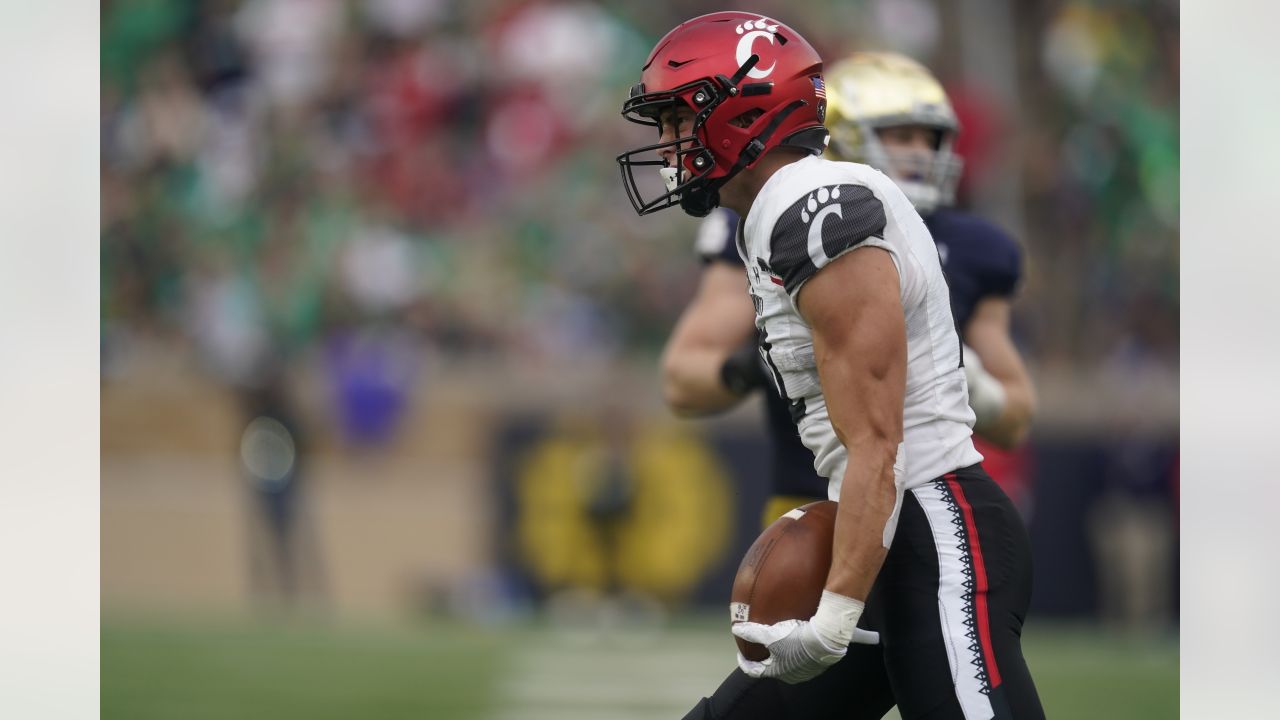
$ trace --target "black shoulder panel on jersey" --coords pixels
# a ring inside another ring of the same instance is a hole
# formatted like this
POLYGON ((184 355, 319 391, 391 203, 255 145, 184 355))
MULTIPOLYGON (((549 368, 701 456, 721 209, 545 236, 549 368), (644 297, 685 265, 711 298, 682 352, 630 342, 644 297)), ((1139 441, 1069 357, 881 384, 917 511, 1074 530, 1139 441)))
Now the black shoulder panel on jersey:
POLYGON ((833 258, 873 236, 883 238, 886 221, 883 205, 870 189, 861 185, 841 184, 817 188, 795 203, 780 215, 772 232, 770 266, 783 280, 785 289, 791 293, 833 258))

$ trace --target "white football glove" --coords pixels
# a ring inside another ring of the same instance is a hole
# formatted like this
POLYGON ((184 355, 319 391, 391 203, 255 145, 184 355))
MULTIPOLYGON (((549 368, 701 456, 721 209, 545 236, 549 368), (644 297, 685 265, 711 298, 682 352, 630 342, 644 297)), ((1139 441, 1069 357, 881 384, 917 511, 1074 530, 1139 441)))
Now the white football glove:
POLYGON ((746 641, 763 645, 769 650, 769 657, 762 661, 747 660, 739 651, 737 658, 741 670, 752 678, 774 678, 793 684, 812 679, 843 658, 850 642, 878 645, 879 633, 858 629, 856 625, 864 607, 863 602, 824 590, 818 610, 810 620, 787 620, 771 625, 747 622, 734 623, 731 630, 734 635, 746 641))
POLYGON ((963 351, 965 373, 969 396, 969 403, 976 416, 975 430, 986 427, 998 420, 1006 404, 1007 395, 1002 383, 985 369, 977 353, 966 345, 963 351))

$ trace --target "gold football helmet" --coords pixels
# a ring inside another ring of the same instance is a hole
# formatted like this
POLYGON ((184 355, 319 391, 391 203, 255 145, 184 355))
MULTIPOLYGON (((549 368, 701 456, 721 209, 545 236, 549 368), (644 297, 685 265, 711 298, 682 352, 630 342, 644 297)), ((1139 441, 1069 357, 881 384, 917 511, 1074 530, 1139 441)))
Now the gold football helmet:
POLYGON ((899 185, 921 214, 928 214, 938 207, 952 204, 963 165, 962 159, 953 152, 954 139, 959 130, 958 121, 945 92, 938 80, 921 64, 903 55, 883 52, 855 52, 834 65, 826 71, 828 106, 825 122, 831 138, 826 155, 832 159, 868 164, 887 174, 899 185), (878 131, 902 126, 920 126, 937 131, 933 149, 925 152, 890 149, 881 141, 878 131))

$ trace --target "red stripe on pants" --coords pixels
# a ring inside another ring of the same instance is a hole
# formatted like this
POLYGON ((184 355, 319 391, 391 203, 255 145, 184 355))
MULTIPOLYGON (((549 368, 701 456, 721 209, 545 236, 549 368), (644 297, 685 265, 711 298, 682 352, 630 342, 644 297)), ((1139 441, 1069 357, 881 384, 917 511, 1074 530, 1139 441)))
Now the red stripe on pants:
POLYGON ((970 551, 974 566, 976 607, 977 621, 981 648, 987 665, 990 684, 993 689, 1001 684, 1001 679, 995 658, 991 637, 987 597, 988 583, 985 566, 972 509, 954 473, 949 473, 945 477, 947 483, 962 512, 966 526, 970 551))

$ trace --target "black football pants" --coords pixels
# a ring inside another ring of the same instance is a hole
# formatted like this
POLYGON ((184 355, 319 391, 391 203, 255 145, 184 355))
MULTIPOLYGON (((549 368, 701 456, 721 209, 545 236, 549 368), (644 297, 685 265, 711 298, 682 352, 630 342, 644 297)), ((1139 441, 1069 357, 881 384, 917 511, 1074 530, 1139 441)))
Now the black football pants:
POLYGON ((1031 590, 1031 555, 1027 531, 1009 498, 978 464, 940 477, 928 484, 905 493, 895 536, 867 603, 860 627, 881 632, 880 646, 852 645, 844 659, 813 680, 795 685, 765 679, 755 680, 735 669, 710 698, 704 698, 684 720, 878 720, 896 704, 903 720, 1041 720, 1045 715, 1021 651, 1020 638, 1031 590))

